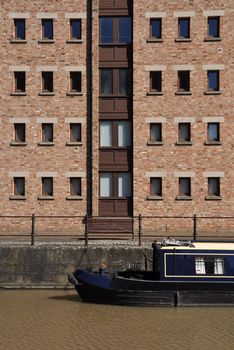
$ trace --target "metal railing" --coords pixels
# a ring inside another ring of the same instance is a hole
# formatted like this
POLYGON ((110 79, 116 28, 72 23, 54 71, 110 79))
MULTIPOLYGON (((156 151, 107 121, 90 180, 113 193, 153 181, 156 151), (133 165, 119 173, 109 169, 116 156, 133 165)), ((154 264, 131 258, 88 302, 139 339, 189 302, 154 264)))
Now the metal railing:
POLYGON ((84 241, 84 245, 87 246, 91 240, 118 239, 137 241, 140 247, 144 241, 149 240, 161 239, 167 237, 181 239, 181 238, 194 240, 217 239, 230 240, 234 241, 234 216, 199 216, 195 214, 191 216, 147 216, 141 215, 124 218, 131 221, 130 229, 126 231, 122 231, 118 233, 118 227, 112 232, 101 232, 95 233, 95 230, 90 230, 90 221, 95 217, 83 216, 52 216, 44 216, 32 214, 23 216, 0 216, 0 230, 3 226, 1 223, 4 219, 9 221, 11 229, 15 222, 19 225, 23 224, 27 229, 26 233, 17 229, 13 234, 6 224, 4 232, 0 233, 0 238, 7 237, 21 238, 25 237, 30 238, 30 242, 32 247, 38 239, 48 237, 79 240, 84 241), (226 223, 231 220, 233 222, 228 225, 218 225, 219 220, 226 223), (203 230, 206 225, 209 227, 208 234, 203 230), (62 230, 57 230, 58 226, 60 229, 59 220, 61 220, 62 230), (53 227, 53 232, 49 233, 49 226, 53 227), (70 224, 66 226, 66 220, 71 220, 70 224), (163 230, 163 222, 166 222, 165 226, 166 230, 163 230), (46 226, 46 220, 49 220, 50 225, 46 226), (173 230, 176 223, 177 227, 173 233, 173 230), (52 226, 55 221, 56 225, 52 226), (154 223, 158 220, 158 224, 154 223), (182 229, 186 226, 186 230, 182 229))

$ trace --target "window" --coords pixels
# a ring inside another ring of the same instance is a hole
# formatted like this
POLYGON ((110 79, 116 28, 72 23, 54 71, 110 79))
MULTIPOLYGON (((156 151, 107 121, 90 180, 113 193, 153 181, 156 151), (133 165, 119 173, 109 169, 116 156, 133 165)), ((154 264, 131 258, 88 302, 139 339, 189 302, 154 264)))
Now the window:
POLYGON ((199 256, 201 257, 195 257, 195 268, 196 274, 205 275, 205 274, 212 275, 223 275, 225 271, 224 257, 203 256, 199 256))
POLYGON ((14 125, 14 141, 18 143, 25 143, 25 124, 21 123, 17 123, 15 124, 14 125))
POLYGON ((162 92, 162 72, 160 71, 151 71, 150 74, 150 92, 154 92, 159 93, 157 92, 162 92))
POLYGON ((150 126, 150 141, 153 142, 162 142, 162 124, 160 123, 151 123, 150 126))
POLYGON ((208 17, 208 38, 219 38, 220 36, 220 17, 208 17))
POLYGON ((130 44, 131 42, 131 26, 132 26, 130 17, 101 17, 100 20, 100 44, 130 44))
POLYGON ((26 89, 26 78, 25 80, 26 73, 24 72, 14 72, 15 86, 15 92, 18 93, 25 93, 26 89))
POLYGON ((25 19, 14 19, 15 35, 15 39, 18 40, 25 40, 26 38, 25 21, 25 19))
POLYGON ((216 177, 211 177, 209 178, 208 179, 208 196, 211 197, 220 197, 220 178, 216 177))
POLYGON ((51 19, 42 19, 42 40, 53 40, 53 20, 51 19))
POLYGON ((53 142, 53 125, 52 123, 48 123, 44 124, 43 122, 42 127, 42 142, 53 142))
POLYGON ((70 195, 73 196, 81 196, 81 178, 76 177, 72 177, 71 179, 70 177, 70 195))
POLYGON ((178 126, 178 141, 182 143, 191 142, 191 124, 189 123, 179 123, 178 126))
POLYGON ((179 196, 182 197, 191 197, 191 178, 187 177, 180 177, 179 180, 179 196))
POLYGON ((42 74, 42 92, 45 93, 53 93, 53 72, 47 72, 43 71, 42 74))
POLYGON ((72 71, 71 73, 70 71, 70 92, 73 93, 81 93, 81 72, 76 72, 72 71))
POLYGON ((103 198, 108 198, 112 197, 119 198, 128 198, 132 196, 131 175, 131 174, 126 172, 120 173, 114 173, 108 172, 110 173, 100 173, 100 197, 103 198))
POLYGON ((208 123, 207 126, 207 134, 208 142, 220 142, 220 124, 216 122, 212 123, 208 123))
POLYGON ((131 146, 131 125, 129 121, 101 121, 100 124, 100 147, 126 147, 124 148, 131 146))
POLYGON ((154 19, 150 19, 150 38, 155 39, 161 39, 162 37, 162 19, 160 18, 152 18, 154 19))
POLYGON ((178 18, 178 37, 182 39, 189 39, 190 37, 190 18, 178 18))
POLYGON ((178 71, 178 92, 184 93, 185 92, 190 92, 190 71, 178 71))
POLYGON ((52 197, 53 195, 53 178, 51 177, 42 177, 42 196, 47 196, 52 197))
POLYGON ((14 180, 14 196, 20 196, 24 197, 25 195, 25 178, 23 177, 15 177, 14 180))
POLYGON ((81 20, 79 19, 70 19, 70 39, 73 40, 80 40, 81 38, 81 20))
POLYGON ((71 123, 70 126, 70 142, 81 142, 81 124, 79 123, 71 123))
POLYGON ((219 71, 217 70, 212 71, 214 70, 210 71, 207 72, 208 78, 208 91, 214 92, 212 91, 218 91, 220 90, 219 85, 219 71))
POLYGON ((162 197, 162 178, 160 177, 153 177, 151 178, 150 179, 150 194, 151 196, 162 197))
POLYGON ((130 94, 131 88, 131 80, 130 71, 127 69, 101 69, 100 72, 100 92, 102 96, 109 96, 113 95, 118 96, 127 96, 130 94))

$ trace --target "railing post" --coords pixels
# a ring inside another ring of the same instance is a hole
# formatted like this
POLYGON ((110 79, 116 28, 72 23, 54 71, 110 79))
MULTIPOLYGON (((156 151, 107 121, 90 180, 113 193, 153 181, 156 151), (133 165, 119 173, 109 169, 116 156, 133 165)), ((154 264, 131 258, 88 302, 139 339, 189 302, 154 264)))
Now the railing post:
POLYGON ((32 214, 31 223, 32 223, 31 232, 31 246, 33 246, 35 242, 35 214, 32 214))
POLYGON ((138 219, 139 228, 138 233, 139 242, 139 246, 141 246, 142 242, 142 216, 143 215, 139 214, 138 219))
POLYGON ((86 214, 85 219, 85 246, 88 247, 88 214, 86 214))
POLYGON ((132 242, 134 239, 134 216, 132 216, 132 242))
POLYGON ((196 241, 197 237, 197 216, 198 215, 194 214, 193 219, 193 240, 196 241))

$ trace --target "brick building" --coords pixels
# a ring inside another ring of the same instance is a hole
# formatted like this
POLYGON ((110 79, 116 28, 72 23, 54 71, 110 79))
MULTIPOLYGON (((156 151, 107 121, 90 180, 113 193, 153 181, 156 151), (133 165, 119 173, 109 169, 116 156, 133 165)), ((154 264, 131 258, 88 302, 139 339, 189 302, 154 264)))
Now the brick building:
MULTIPOLYGON (((54 216, 83 216, 88 212, 91 230, 115 231, 117 226, 129 231, 132 224, 132 217, 142 213, 145 230, 166 234, 174 233, 183 234, 191 231, 191 220, 146 218, 152 216, 191 216, 195 213, 200 216, 234 216, 232 183, 234 163, 233 143, 234 79, 234 4, 232 0, 198 1, 109 0, 49 1, 10 1, 2 1, 0 22, 1 62, 1 101, 0 120, 2 133, 0 146, 1 174, 1 216, 21 215, 54 216)), ((82 229, 81 219, 54 218, 38 222, 38 229, 42 232, 57 232, 66 226, 66 231, 75 232, 82 229)), ((233 232, 233 220, 207 220, 205 224, 200 223, 200 233, 233 232)), ((28 223, 4 218, 3 230, 25 232, 28 223)))

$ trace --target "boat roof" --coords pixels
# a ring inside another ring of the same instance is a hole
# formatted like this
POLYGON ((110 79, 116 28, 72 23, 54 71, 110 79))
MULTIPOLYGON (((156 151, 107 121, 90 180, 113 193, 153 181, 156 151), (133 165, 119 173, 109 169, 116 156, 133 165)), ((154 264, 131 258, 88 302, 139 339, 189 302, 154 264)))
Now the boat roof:
POLYGON ((167 246, 169 245, 162 246, 161 249, 170 250, 186 250, 184 249, 191 250, 218 250, 222 251, 223 250, 227 250, 234 251, 234 242, 196 242, 192 241, 190 245, 182 245, 178 246, 176 245, 172 246, 174 245, 167 246))

